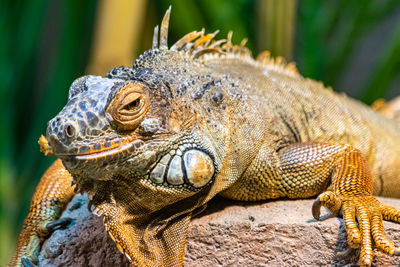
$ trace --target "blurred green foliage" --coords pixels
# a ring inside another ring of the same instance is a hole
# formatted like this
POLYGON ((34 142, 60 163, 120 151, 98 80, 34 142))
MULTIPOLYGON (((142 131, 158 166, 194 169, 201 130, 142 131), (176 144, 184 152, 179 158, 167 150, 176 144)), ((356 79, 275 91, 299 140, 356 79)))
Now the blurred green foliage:
MULTIPOLYGON (((0 265, 4 265, 13 247, 17 233, 27 212, 30 198, 41 175, 55 158, 46 158, 39 153, 37 139, 45 130, 47 121, 57 114, 65 103, 69 86, 74 79, 84 74, 89 58, 97 5, 95 0, 86 1, 72 0, 67 1, 43 0, 2 1, 0 12, 0 102, 0 237, 0 265)), ((276 35, 285 30, 282 24, 286 19, 293 19, 295 36, 284 38, 294 49, 294 58, 302 75, 322 81, 340 91, 345 91, 369 104, 376 98, 399 94, 400 28, 400 3, 395 0, 330 0, 324 1, 310 0, 298 1, 293 17, 284 9, 275 19, 283 22, 260 25, 263 16, 268 14, 261 1, 231 0, 176 1, 156 0, 148 2, 145 24, 138 53, 150 48, 153 27, 160 22, 165 11, 169 5, 173 6, 170 27, 170 44, 188 32, 205 27, 208 33, 220 29, 219 38, 225 38, 229 30, 234 30, 233 41, 238 44, 242 38, 249 38, 248 46, 256 55, 266 44, 275 56, 284 53, 274 42, 276 35), (263 36, 261 29, 271 39, 260 42, 263 36)), ((287 5, 286 1, 267 0, 277 5, 287 5)))
POLYGON ((3 266, 14 246, 16 233, 20 230, 23 219, 26 215, 29 202, 35 187, 41 175, 54 159, 43 157, 38 150, 37 139, 44 132, 48 119, 55 115, 65 101, 67 89, 73 79, 82 74, 87 63, 96 5, 96 1, 54 1, 32 0, 30 1, 11 1, 3 2, 0 11, 1 40, 0 45, 0 99, 1 103, 0 122, 0 234, 2 238, 0 242, 0 265, 3 266))

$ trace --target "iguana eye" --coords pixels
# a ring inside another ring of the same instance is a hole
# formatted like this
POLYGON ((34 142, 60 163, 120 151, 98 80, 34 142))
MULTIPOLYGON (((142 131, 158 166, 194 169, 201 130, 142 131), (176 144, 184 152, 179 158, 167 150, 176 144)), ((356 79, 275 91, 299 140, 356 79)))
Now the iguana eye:
POLYGON ((140 123, 144 118, 149 106, 149 99, 143 90, 145 85, 138 83, 133 84, 129 83, 122 88, 115 96, 107 108, 106 112, 110 114, 113 120, 112 123, 122 130, 134 130, 140 123))
POLYGON ((123 107, 124 110, 130 111, 135 110, 140 106, 141 102, 140 97, 134 100, 130 103, 123 107))
POLYGON ((120 104, 119 113, 125 115, 133 114, 138 111, 140 110, 141 106, 143 101, 141 100, 142 96, 143 95, 137 92, 128 92, 128 94, 124 96, 120 104))

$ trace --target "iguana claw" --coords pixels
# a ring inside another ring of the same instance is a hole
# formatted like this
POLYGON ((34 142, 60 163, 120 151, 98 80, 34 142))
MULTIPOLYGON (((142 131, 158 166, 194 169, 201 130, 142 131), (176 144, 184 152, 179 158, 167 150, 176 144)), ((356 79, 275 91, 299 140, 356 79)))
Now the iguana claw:
POLYGON ((321 202, 320 197, 318 196, 313 203, 312 208, 312 214, 315 219, 318 220, 320 219, 320 210, 322 205, 321 202))
POLYGON ((337 215, 339 212, 342 203, 341 199, 332 192, 327 191, 319 195, 313 203, 312 208, 312 214, 315 219, 318 220, 320 219, 320 210, 322 206, 324 206, 328 208, 332 213, 332 214, 337 215))
POLYGON ((24 267, 36 267, 38 266, 33 263, 32 262, 32 261, 27 258, 21 258, 21 262, 24 267))
POLYGON ((354 254, 356 250, 355 248, 349 247, 347 249, 343 251, 337 252, 336 256, 341 259, 344 259, 354 254))
POLYGON ((63 218, 47 223, 46 225, 46 229, 50 231, 58 230, 61 229, 65 229, 72 221, 72 219, 68 217, 64 218, 63 218))

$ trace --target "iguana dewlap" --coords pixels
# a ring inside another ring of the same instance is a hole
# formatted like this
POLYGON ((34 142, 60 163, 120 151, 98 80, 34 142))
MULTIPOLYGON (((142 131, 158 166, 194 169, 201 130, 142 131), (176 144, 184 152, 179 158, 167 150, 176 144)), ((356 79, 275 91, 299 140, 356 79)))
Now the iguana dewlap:
POLYGON ((202 31, 189 33, 168 49, 167 42, 169 10, 162 21, 159 39, 156 27, 153 48, 140 56, 132 68, 121 67, 111 70, 106 77, 85 76, 78 79, 71 85, 67 105, 48 124, 46 136, 40 139, 41 150, 46 154, 55 154, 59 158, 44 175, 37 188, 10 266, 37 263, 37 255, 41 243, 52 229, 65 226, 69 222, 57 220, 63 208, 75 192, 88 192, 95 213, 104 216, 104 225, 120 251, 124 253, 134 266, 182 266, 188 224, 193 214, 197 212, 216 194, 233 199, 250 201, 280 198, 306 198, 318 196, 312 209, 314 217, 318 218, 320 206, 325 206, 334 213, 343 215, 350 248, 361 248, 360 265, 369 266, 372 261, 372 240, 380 250, 388 254, 399 254, 393 243, 383 232, 382 219, 400 221, 400 212, 377 201, 372 194, 400 198, 400 129, 398 124, 359 102, 325 88, 322 84, 301 76, 292 64, 284 64, 280 58, 274 60, 264 53, 255 61, 244 44, 237 46, 231 44, 231 35, 225 40, 214 41, 214 34, 206 34, 202 31))

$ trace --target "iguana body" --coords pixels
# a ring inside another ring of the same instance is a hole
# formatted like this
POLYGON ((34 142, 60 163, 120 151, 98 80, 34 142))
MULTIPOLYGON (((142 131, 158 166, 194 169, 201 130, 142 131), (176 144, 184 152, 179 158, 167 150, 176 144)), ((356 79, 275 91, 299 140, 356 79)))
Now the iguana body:
MULTIPOLYGON (((373 198, 372 194, 394 197, 400 197, 400 129, 397 123, 384 117, 361 103, 323 88, 323 84, 301 77, 292 65, 284 65, 279 58, 276 62, 264 53, 256 62, 244 46, 233 46, 229 40, 213 41, 214 34, 206 35, 201 32, 190 33, 168 49, 167 44, 167 31, 169 11, 162 23, 159 43, 156 29, 153 48, 141 55, 132 68, 115 68, 105 78, 88 76, 76 80, 71 87, 67 105, 48 125, 46 138, 42 137, 40 143, 45 154, 56 154, 71 175, 67 174, 58 160, 44 177, 52 177, 54 183, 65 183, 73 178, 77 191, 89 193, 95 213, 104 215, 105 227, 119 249, 137 266, 182 266, 186 233, 191 216, 217 194, 237 200, 260 200, 284 197, 295 198, 306 198, 319 195, 313 209, 313 215, 318 218, 321 204, 335 213, 343 212, 350 247, 361 248, 360 265, 370 265, 372 261, 372 238, 378 248, 389 254, 398 254, 393 243, 383 235, 382 218, 399 222, 399 213, 393 208, 385 206, 373 198)), ((55 218, 42 217, 42 213, 55 209, 59 213, 59 203, 48 202, 46 190, 50 183, 40 183, 34 197, 42 200, 41 204, 31 203, 36 215, 29 215, 19 241, 17 252, 10 265, 18 265, 22 256, 34 261, 39 244, 37 231, 55 218)), ((62 204, 70 197, 69 188, 60 187, 62 204)))

